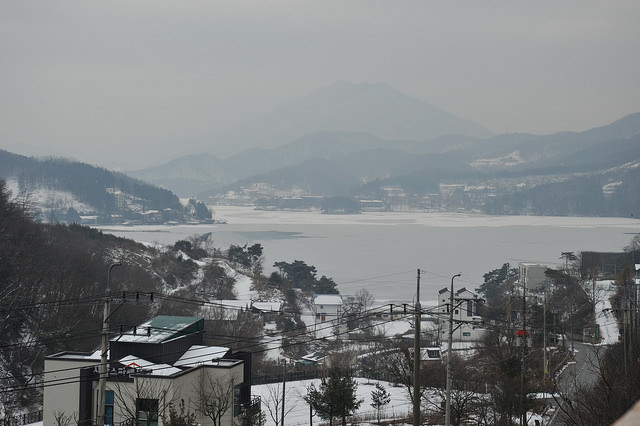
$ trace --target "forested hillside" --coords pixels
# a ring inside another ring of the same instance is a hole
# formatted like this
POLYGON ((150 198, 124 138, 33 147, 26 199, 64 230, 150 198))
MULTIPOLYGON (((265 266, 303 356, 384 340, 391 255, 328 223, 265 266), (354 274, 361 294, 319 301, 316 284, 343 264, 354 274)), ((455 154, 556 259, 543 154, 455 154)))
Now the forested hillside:
POLYGON ((105 291, 109 266, 120 261, 122 266, 113 269, 111 275, 111 291, 120 297, 125 290, 129 301, 114 300, 114 312, 110 321, 114 333, 122 326, 130 327, 156 313, 192 314, 196 308, 193 304, 176 303, 176 299, 161 296, 170 293, 178 299, 192 284, 207 289, 216 282, 228 279, 224 268, 212 269, 211 273, 198 276, 198 264, 182 256, 176 248, 146 247, 133 241, 116 237, 79 225, 44 224, 36 222, 26 206, 14 201, 4 182, 0 180, 0 388, 0 405, 7 410, 40 402, 38 383, 44 356, 63 350, 94 350, 99 343, 105 291), (141 300, 134 306, 130 306, 137 298, 141 300), (151 293, 157 295, 151 304, 151 293), (115 309, 122 302, 122 308, 115 309))
POLYGON ((168 221, 202 220, 211 219, 211 213, 197 214, 201 209, 192 208, 186 208, 182 206, 177 196, 170 191, 127 176, 123 174, 86 164, 58 158, 38 159, 19 155, 0 150, 0 178, 12 183, 16 196, 29 200, 37 209, 34 213, 42 220, 53 222, 80 223, 79 215, 90 215, 95 216, 94 222, 106 223, 127 221, 131 222, 160 223, 168 221))
MULTIPOLYGON (((283 302, 289 315, 275 317, 271 331, 304 335, 307 327, 300 321, 300 309, 307 304, 311 292, 338 293, 336 282, 324 275, 318 278, 316 268, 301 261, 275 263, 277 269, 267 277, 262 274, 262 245, 232 246, 225 250, 214 248, 208 235, 195 235, 172 246, 148 246, 79 225, 40 223, 34 220, 28 206, 15 201, 4 181, 0 180, 0 418, 10 418, 15 412, 36 411, 41 407, 43 387, 56 385, 42 382, 44 356, 63 351, 94 351, 99 348, 107 283, 111 302, 110 335, 114 336, 156 315, 204 316, 210 323, 207 327, 211 344, 238 347, 251 342, 249 346, 254 353, 253 370, 258 371, 269 366, 259 341, 263 336, 263 319, 247 311, 232 309, 239 318, 230 322, 221 309, 221 301, 243 297, 248 300, 283 302), (236 284, 241 279, 245 293, 239 294, 236 284)), ((308 348, 293 338, 283 337, 288 353, 307 354, 308 348)), ((280 372, 280 365, 272 366, 280 372)))

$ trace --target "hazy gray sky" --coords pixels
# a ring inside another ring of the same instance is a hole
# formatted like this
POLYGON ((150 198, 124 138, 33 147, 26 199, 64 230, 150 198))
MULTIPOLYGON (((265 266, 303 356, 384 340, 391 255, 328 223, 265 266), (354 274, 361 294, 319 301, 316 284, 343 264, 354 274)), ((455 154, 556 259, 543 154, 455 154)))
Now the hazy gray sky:
POLYGON ((640 2, 636 0, 496 1, 489 0, 443 1, 299 1, 267 0, 254 1, 180 0, 38 1, 7 0, 0 2, 0 148, 29 154, 57 152, 108 167, 141 167, 167 160, 168 152, 185 141, 211 137, 228 130, 261 113, 306 95, 311 90, 343 79, 353 82, 386 82, 401 91, 498 132, 549 133, 564 130, 586 130, 640 110, 640 2), (149 147, 149 155, 142 155, 133 146, 149 147))

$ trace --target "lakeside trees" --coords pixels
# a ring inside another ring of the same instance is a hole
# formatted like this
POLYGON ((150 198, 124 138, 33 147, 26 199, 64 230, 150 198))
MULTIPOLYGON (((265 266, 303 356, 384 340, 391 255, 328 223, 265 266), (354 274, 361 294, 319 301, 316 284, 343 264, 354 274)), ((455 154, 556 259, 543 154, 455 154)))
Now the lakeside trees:
POLYGON ((340 294, 337 285, 334 280, 323 275, 320 279, 316 279, 317 273, 317 269, 311 265, 307 265, 303 260, 295 260, 290 263, 285 261, 275 262, 274 265, 279 271, 273 272, 270 277, 270 282, 277 286, 281 286, 287 283, 294 288, 300 289, 306 292, 312 292, 318 294, 340 294))

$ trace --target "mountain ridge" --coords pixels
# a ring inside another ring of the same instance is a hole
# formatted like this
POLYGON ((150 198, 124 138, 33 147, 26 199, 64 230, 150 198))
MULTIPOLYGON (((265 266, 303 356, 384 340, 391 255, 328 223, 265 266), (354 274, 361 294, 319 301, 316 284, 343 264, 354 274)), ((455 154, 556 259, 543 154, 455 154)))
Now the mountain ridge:
POLYGON ((32 204, 35 214, 43 221, 73 223, 82 223, 81 214, 88 217, 92 216, 102 223, 120 223, 124 221, 131 223, 161 223, 170 221, 181 222, 210 219, 211 215, 203 204, 190 199, 189 206, 183 206, 177 196, 168 189, 164 189, 127 175, 91 165, 62 158, 46 158, 42 159, 24 156, 0 150, 0 178, 14 187, 14 197, 22 197, 32 204), (34 194, 44 194, 35 198, 34 194))
MULTIPOLYGON (((324 131, 347 132, 365 132, 382 139, 428 140, 448 134, 460 134, 478 137, 487 137, 493 134, 480 125, 456 116, 425 102, 420 101, 395 89, 386 83, 353 83, 343 81, 315 89, 302 98, 281 106, 272 111, 250 121, 233 131, 226 133, 215 139, 225 141, 226 148, 220 150, 220 157, 236 154, 256 146, 256 141, 260 141, 258 148, 272 148, 298 139, 306 134, 324 131)), ((205 146, 200 149, 206 151, 205 146)))

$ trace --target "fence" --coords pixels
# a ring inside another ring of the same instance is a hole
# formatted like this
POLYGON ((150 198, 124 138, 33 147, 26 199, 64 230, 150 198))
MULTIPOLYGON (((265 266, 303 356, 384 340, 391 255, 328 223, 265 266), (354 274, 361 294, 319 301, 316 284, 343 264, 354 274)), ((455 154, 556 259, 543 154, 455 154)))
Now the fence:
MULTIPOLYGON (((322 377, 322 367, 315 366, 293 371, 286 371, 286 382, 305 380, 310 379, 314 379, 322 377)), ((282 373, 274 372, 270 374, 257 375, 252 378, 252 385, 258 385, 282 382, 282 373)))
POLYGON ((42 421, 42 417, 43 415, 42 410, 35 412, 27 413, 20 415, 8 417, 9 418, 0 419, 0 426, 20 426, 38 422, 42 421))

